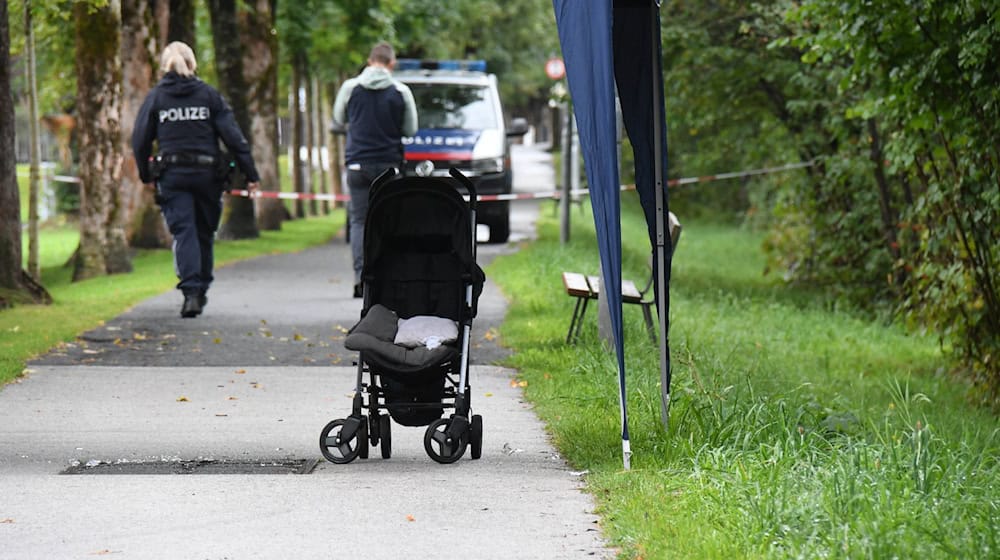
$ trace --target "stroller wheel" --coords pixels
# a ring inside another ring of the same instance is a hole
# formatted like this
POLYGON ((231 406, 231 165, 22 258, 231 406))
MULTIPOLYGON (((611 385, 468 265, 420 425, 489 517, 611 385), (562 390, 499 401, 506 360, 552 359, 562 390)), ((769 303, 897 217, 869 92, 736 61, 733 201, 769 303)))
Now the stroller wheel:
POLYGON ((453 463, 464 455, 468 442, 469 434, 467 429, 456 439, 450 438, 447 431, 452 420, 445 418, 440 418, 428 426, 424 438, 425 451, 434 460, 443 464, 453 463))
POLYGON ((472 459, 480 459, 482 452, 483 422, 481 415, 473 415, 471 419, 470 434, 470 451, 472 459))
POLYGON ((323 455, 328 461, 338 464, 346 464, 358 457, 362 446, 365 448, 365 456, 367 456, 367 435, 366 422, 361 420, 360 424, 356 418, 335 419, 328 423, 321 432, 320 441, 320 448, 323 455))
POLYGON ((389 415, 384 414, 379 416, 379 423, 380 443, 381 455, 383 459, 389 459, 391 456, 391 420, 389 415))

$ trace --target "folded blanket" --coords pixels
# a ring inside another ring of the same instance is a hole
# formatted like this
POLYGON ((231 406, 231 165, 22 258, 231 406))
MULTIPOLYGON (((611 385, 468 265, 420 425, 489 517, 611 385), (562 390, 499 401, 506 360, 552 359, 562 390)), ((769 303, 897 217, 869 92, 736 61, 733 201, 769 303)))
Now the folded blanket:
POLYGON ((458 337, 457 323, 453 320, 441 317, 420 315, 406 319, 399 319, 397 331, 394 338, 394 343, 409 348, 415 348, 419 346, 425 346, 429 349, 433 349, 443 344, 454 342, 458 337))
POLYGON ((380 364, 398 371, 417 371, 435 365, 455 356, 458 352, 453 346, 443 345, 432 348, 423 345, 410 348, 394 343, 399 329, 399 319, 395 312, 377 303, 370 308, 364 318, 350 330, 343 343, 347 349, 369 353, 368 357, 380 364))

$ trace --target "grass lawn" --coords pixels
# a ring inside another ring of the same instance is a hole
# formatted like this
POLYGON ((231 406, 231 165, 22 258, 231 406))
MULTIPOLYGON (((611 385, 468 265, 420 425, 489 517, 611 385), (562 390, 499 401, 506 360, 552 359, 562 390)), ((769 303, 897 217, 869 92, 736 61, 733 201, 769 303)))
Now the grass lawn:
MULTIPOLYGON (((987 411, 968 406, 964 382, 948 374, 950 365, 932 337, 916 336, 862 316, 817 293, 784 285, 778 278, 763 276, 762 236, 734 226, 685 222, 671 281, 670 338, 673 379, 669 430, 661 427, 658 351, 645 334, 638 306, 624 309, 632 471, 622 470, 617 376, 612 356, 599 348, 593 311, 575 348, 563 344, 574 301, 562 292, 561 271, 599 271, 590 210, 575 211, 572 243, 560 247, 557 219, 542 211, 539 241, 495 261, 487 272, 512 300, 502 332, 503 343, 516 350, 508 365, 519 368, 526 394, 548 425, 553 441, 575 469, 581 470, 598 506, 604 532, 623 558, 997 558, 1000 548, 1000 422, 987 411)), ((648 278, 648 243, 637 203, 623 202, 624 276, 640 282, 648 278)))
MULTIPOLYGON (((128 274, 102 277, 76 283, 71 282, 72 269, 64 265, 78 244, 78 233, 73 227, 44 228, 40 235, 40 257, 43 283, 54 299, 52 306, 26 305, 0 311, 0 386, 21 373, 27 360, 63 341, 67 341, 117 315, 146 298, 172 289, 176 283, 171 252, 167 250, 139 250, 133 257, 134 272, 128 274)), ((344 211, 340 208, 327 217, 285 221, 280 232, 263 231, 257 240, 221 241, 216 243, 216 267, 239 260, 261 255, 297 251, 326 242, 338 231, 344 222, 344 211)))

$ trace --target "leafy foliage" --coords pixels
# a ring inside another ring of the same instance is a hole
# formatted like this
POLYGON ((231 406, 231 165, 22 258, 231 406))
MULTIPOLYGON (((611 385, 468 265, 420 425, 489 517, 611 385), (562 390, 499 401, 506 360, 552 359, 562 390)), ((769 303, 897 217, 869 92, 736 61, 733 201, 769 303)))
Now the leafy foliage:
POLYGON ((891 2, 762 0, 758 2, 674 3, 664 18, 668 122, 672 123, 671 158, 674 173, 701 174, 798 158, 814 165, 803 177, 776 177, 751 186, 746 193, 677 193, 670 204, 676 209, 692 198, 729 212, 741 210, 756 220, 764 213, 771 232, 766 243, 773 268, 783 269, 787 279, 824 287, 835 296, 874 310, 880 309, 904 316, 914 327, 934 330, 980 383, 984 397, 995 402, 1000 394, 1000 272, 997 268, 1000 257, 1000 73, 992 62, 1000 52, 1000 23, 990 2, 898 1, 891 2))

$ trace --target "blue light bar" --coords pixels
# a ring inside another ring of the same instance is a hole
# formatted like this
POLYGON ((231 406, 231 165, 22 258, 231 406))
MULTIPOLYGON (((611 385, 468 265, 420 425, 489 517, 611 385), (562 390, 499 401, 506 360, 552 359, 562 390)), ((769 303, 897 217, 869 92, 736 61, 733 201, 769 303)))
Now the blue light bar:
POLYGON ((486 60, 426 60, 406 58, 401 58, 396 60, 396 70, 444 70, 457 71, 486 72, 486 60))
POLYGON ((421 61, 418 59, 402 59, 397 59, 395 68, 398 70, 419 70, 421 67, 421 61))

